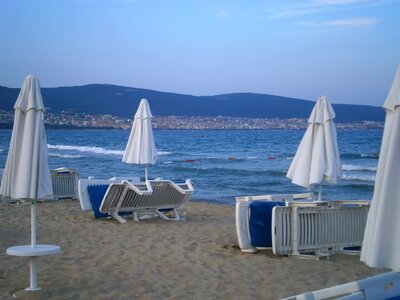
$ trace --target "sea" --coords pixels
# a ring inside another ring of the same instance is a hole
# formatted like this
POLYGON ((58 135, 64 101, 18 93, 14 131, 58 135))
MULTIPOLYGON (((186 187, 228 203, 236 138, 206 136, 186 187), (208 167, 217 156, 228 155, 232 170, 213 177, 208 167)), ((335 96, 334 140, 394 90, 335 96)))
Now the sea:
MULTIPOLYGON (((285 175, 294 156, 305 130, 153 130, 158 155, 156 164, 149 167, 149 177, 168 179, 178 182, 191 179, 195 187, 193 201, 204 201, 226 205, 233 205, 236 197, 241 196, 307 192, 305 188, 294 185, 285 175)), ((129 136, 130 130, 108 130, 46 129, 49 156, 48 160, 50 169, 62 167, 77 169, 81 178, 92 176, 99 179, 105 179, 116 176, 133 176, 144 177, 144 166, 122 163, 122 156, 129 136)), ((323 199, 358 199, 371 200, 373 192, 383 130, 375 129, 373 130, 338 130, 337 134, 343 174, 336 185, 323 184, 323 199)), ((5 167, 12 130, 0 130, 0 169, 5 167)))

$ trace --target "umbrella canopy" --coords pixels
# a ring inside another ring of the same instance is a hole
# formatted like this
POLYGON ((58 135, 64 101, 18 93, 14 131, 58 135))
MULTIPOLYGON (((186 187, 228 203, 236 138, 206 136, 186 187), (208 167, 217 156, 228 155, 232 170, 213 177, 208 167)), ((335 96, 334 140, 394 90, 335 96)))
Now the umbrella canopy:
MULTIPOLYGON (((304 187, 310 190, 315 183, 321 185, 323 181, 330 183, 336 183, 341 173, 341 167, 339 153, 337 144, 336 129, 333 121, 335 114, 332 107, 325 96, 321 96, 314 107, 308 122, 309 124, 287 173, 287 177, 291 179, 293 183, 304 187)), ((321 196, 321 189, 319 195, 319 201, 321 196)))
POLYGON ((400 187, 399 183, 400 173, 400 157, 399 153, 400 149, 400 65, 386 101, 383 106, 386 111, 386 116, 378 166, 373 197, 367 221, 361 255, 361 261, 372 267, 385 267, 396 271, 400 271, 400 240, 397 235, 400 229, 400 187))
MULTIPOLYGON (((157 152, 154 141, 151 122, 152 115, 150 110, 149 105, 146 99, 142 99, 140 103, 137 111, 134 117, 134 121, 127 145, 123 156, 122 161, 126 163, 133 164, 151 165, 155 164, 157 157, 157 152)), ((147 181, 147 166, 145 175, 147 181)))
POLYGON ((33 75, 29 75, 25 79, 19 95, 14 107, 15 112, 13 129, 7 159, 0 189, 0 193, 4 199, 10 198, 17 199, 36 199, 51 198, 53 194, 51 177, 48 166, 48 157, 46 136, 43 121, 43 115, 44 107, 40 90, 39 81, 33 75))

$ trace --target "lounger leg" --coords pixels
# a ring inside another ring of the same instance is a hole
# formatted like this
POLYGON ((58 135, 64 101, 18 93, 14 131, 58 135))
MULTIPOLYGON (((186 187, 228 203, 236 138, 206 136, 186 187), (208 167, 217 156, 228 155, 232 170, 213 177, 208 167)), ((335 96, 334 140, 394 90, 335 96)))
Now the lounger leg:
POLYGON ((134 211, 133 214, 134 221, 138 222, 139 220, 138 215, 136 211, 134 211))
POLYGON ((164 220, 169 221, 180 221, 180 217, 176 209, 173 209, 174 218, 170 218, 166 216, 163 212, 161 212, 158 210, 156 210, 157 215, 164 220))
POLYGON ((112 215, 113 219, 114 218, 121 223, 126 223, 127 221, 125 219, 118 215, 118 212, 113 212, 112 215))

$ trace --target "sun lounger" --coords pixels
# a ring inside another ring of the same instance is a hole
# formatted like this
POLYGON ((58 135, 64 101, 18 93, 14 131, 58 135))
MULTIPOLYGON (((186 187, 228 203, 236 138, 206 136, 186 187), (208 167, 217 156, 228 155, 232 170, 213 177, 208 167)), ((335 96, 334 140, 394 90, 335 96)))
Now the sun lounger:
POLYGON ((311 193, 307 194, 250 196, 236 198, 236 229, 240 251, 253 253, 265 249, 272 249, 276 255, 300 255, 312 253, 312 258, 339 252, 351 253, 352 247, 361 247, 365 225, 369 207, 369 202, 360 200, 340 201, 315 201, 315 195, 311 193))
POLYGON ((137 222, 141 217, 158 216, 165 220, 181 220, 177 210, 183 207, 191 198, 194 189, 190 180, 186 180, 183 184, 176 184, 168 180, 149 180, 144 183, 135 183, 124 181, 121 183, 112 183, 107 190, 100 207, 100 212, 105 213, 110 215, 122 223, 127 222, 118 215, 123 212, 133 213, 134 218, 137 222), (167 216, 166 211, 170 210, 173 214, 173 218, 167 216))
POLYGON ((57 168, 59 169, 54 169, 50 171, 51 175, 53 191, 54 199, 60 200, 63 199, 78 199, 78 187, 77 189, 78 184, 79 176, 78 172, 74 169, 62 168, 57 168))
POLYGON ((110 184, 120 182, 123 180, 128 180, 132 182, 139 182, 139 177, 114 177, 109 179, 96 179, 92 178, 86 179, 80 179, 78 182, 78 192, 80 204, 83 211, 92 212, 96 218, 109 218, 109 214, 102 214, 99 210, 101 202, 110 184))
POLYGON ((349 300, 362 299, 373 299, 377 300, 384 299, 400 299, 400 274, 396 272, 390 272, 374 276, 364 279, 320 290, 286 298, 283 300, 312 300, 335 299, 349 300))
POLYGON ((369 201, 353 200, 355 201, 343 201, 291 202, 287 202, 285 207, 274 207, 272 211, 272 246, 274 254, 281 255, 303 255, 316 258, 330 255, 334 253, 352 253, 351 249, 359 249, 362 245, 365 226, 369 209, 369 201))
POLYGON ((239 246, 241 251, 253 253, 259 250, 268 249, 272 248, 271 222, 272 216, 272 208, 278 205, 285 205, 285 202, 293 200, 304 200, 311 201, 316 197, 311 193, 304 193, 302 194, 286 194, 272 195, 252 196, 236 197, 236 228, 239 246))

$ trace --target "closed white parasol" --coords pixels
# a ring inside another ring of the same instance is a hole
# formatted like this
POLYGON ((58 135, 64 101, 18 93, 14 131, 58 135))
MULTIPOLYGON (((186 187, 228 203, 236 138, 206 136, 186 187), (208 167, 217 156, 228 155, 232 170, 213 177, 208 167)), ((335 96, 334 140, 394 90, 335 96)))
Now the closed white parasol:
POLYGON ((145 179, 147 182, 148 176, 147 171, 148 165, 152 165, 155 164, 157 157, 157 150, 155 145, 153 136, 151 120, 152 116, 149 105, 146 99, 141 99, 138 109, 134 117, 134 120, 127 145, 122 159, 123 162, 131 164, 138 164, 145 165, 145 179))
POLYGON ((400 186, 399 182, 400 174, 400 65, 388 96, 383 106, 386 111, 386 117, 377 171, 374 192, 368 217, 364 237, 361 255, 361 261, 372 267, 389 268, 398 272, 400 271, 400 240, 397 235, 400 229, 400 186))
POLYGON ((325 96, 320 96, 309 118, 308 127, 304 135, 293 160, 287 173, 287 177, 291 179, 293 183, 304 187, 311 190, 315 184, 319 184, 318 200, 321 200, 322 186, 323 181, 330 183, 336 184, 337 180, 341 173, 341 169, 340 158, 337 143, 336 128, 333 120, 335 116, 335 112, 325 96))
POLYGON ((27 245, 11 247, 7 249, 7 255, 24 256, 30 257, 30 287, 25 290, 36 291, 40 289, 37 285, 37 274, 36 257, 60 252, 60 247, 53 245, 36 245, 36 199, 51 198, 53 194, 51 176, 49 171, 47 157, 48 159, 46 136, 43 121, 43 115, 44 107, 41 95, 39 81, 34 76, 30 75, 25 79, 15 105, 15 113, 14 122, 10 145, 0 191, 3 199, 31 200, 31 244, 27 245))

